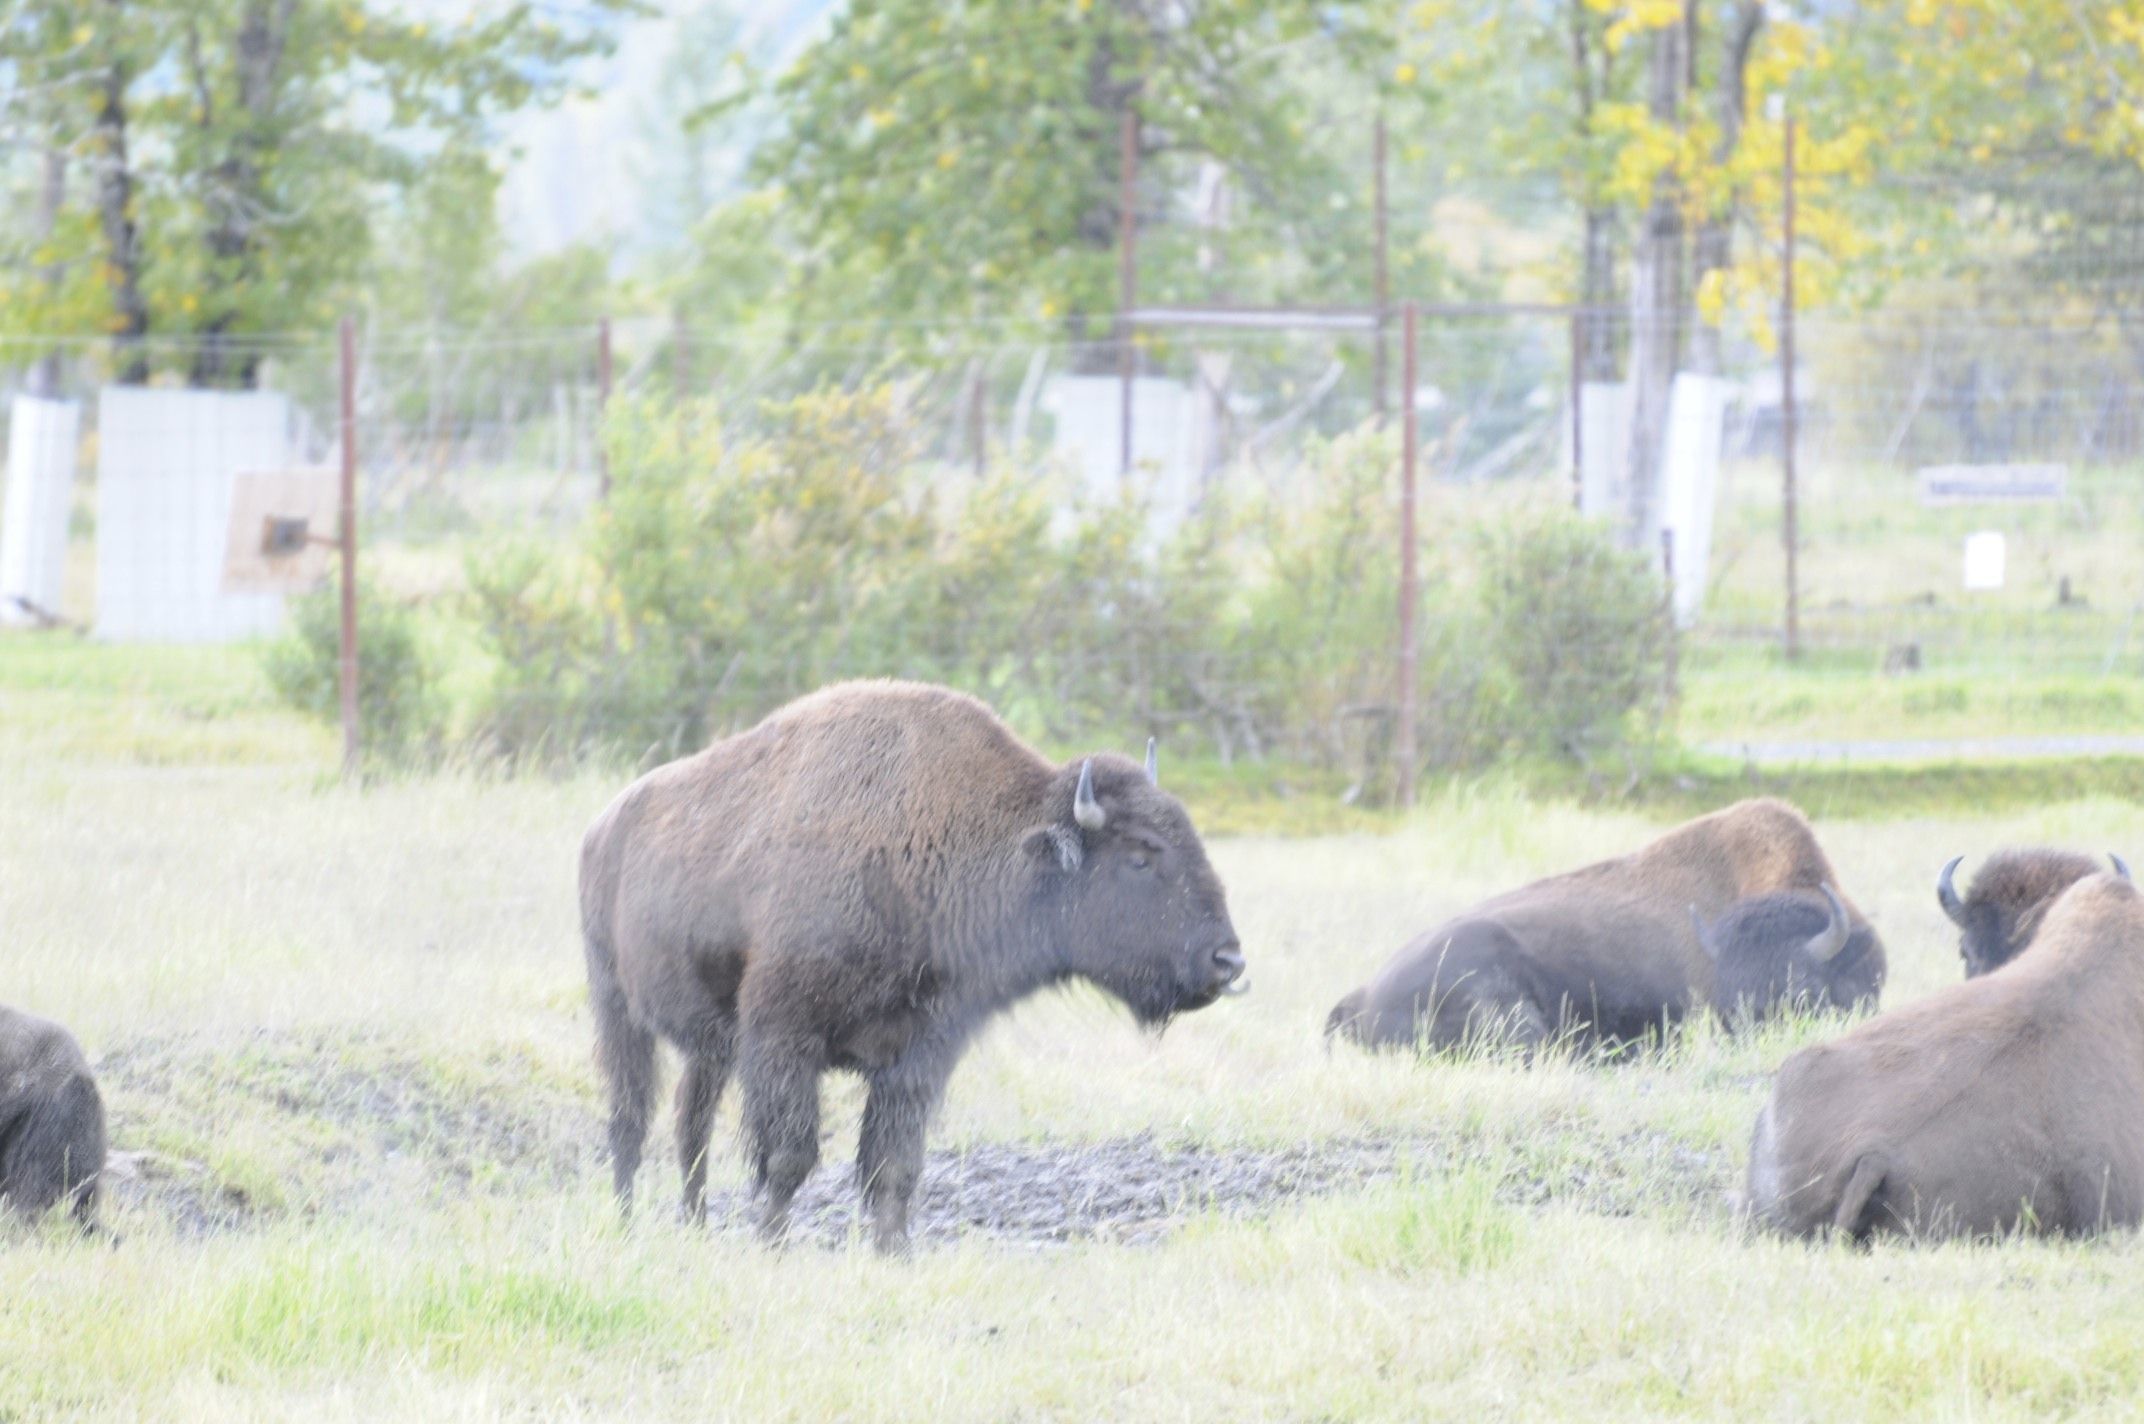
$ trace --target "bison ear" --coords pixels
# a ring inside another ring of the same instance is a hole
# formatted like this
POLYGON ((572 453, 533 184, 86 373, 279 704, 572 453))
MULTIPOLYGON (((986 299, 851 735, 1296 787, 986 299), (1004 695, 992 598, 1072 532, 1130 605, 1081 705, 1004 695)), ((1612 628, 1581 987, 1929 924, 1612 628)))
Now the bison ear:
POLYGON ((1054 862, 1059 870, 1069 872, 1078 870, 1083 863, 1084 848, 1081 836, 1071 828, 1059 825, 1035 827, 1024 836, 1022 850, 1031 857, 1054 862))

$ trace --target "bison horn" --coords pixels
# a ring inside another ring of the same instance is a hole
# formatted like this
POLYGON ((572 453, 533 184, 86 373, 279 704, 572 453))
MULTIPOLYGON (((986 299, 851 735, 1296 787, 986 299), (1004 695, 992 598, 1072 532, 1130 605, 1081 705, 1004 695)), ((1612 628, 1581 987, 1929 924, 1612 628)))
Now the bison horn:
POLYGON ((1074 820, 1083 830, 1094 831, 1100 830, 1106 823, 1106 814, 1094 795, 1092 772, 1092 759, 1088 758, 1083 764, 1076 790, 1074 808, 1074 820))
POLYGON ((2125 882, 2134 882, 2129 866, 2120 855, 2109 851, 2109 858, 2117 875, 2125 882))
POLYGON ((1806 942, 1806 950, 1817 963, 1827 963, 1836 957, 1848 942, 1851 926, 1843 903, 1827 883, 1819 886, 1830 907, 1830 919, 1825 929, 1806 942))
POLYGON ((1709 958, 1718 959, 1718 947, 1709 933, 1697 906, 1693 903, 1688 906, 1689 916, 1701 946, 1709 958))
POLYGON ((1158 786, 1157 738, 1150 736, 1147 744, 1145 762, 1145 771, 1150 784, 1158 786))
POLYGON ((1962 861, 1963 856, 1955 856, 1946 863, 1939 875, 1937 890, 1939 903, 1948 918, 1962 927, 1965 925, 1965 910, 1954 888, 1953 879, 1955 870, 1962 861))

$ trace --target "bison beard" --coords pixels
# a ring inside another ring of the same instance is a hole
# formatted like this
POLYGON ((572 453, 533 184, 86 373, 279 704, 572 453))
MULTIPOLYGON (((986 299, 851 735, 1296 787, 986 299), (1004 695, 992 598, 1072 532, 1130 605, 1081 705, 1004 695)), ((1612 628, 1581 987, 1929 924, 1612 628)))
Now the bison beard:
POLYGON ((0 1196, 15 1215, 35 1219, 57 1206, 69 1210, 84 1233, 96 1232, 100 1182, 106 1151, 103 1107, 86 1059, 73 1037, 55 1023, 0 1007, 0 1196))
POLYGON ((675 1103, 686 1216, 702 1216, 711 1118, 733 1068, 741 1083, 745 1137, 765 1202, 760 1229, 772 1239, 785 1233, 791 1199, 818 1159, 820 1074, 831 1068, 857 1072, 868 1082, 857 1169, 880 1249, 902 1249, 928 1122, 968 1041, 990 1016, 1040 988, 1082 977, 1122 1000, 1142 1023, 1158 1024, 1239 988, 1244 965, 1219 882, 1181 805, 1156 785, 1151 746, 1146 767, 1109 755, 1051 767, 978 701, 941 688, 881 681, 842 685, 796 701, 751 730, 641 777, 599 816, 582 843, 581 909, 600 1061, 609 1082, 614 1189, 627 1210, 648 1124, 659 1035, 685 1055, 675 1103))

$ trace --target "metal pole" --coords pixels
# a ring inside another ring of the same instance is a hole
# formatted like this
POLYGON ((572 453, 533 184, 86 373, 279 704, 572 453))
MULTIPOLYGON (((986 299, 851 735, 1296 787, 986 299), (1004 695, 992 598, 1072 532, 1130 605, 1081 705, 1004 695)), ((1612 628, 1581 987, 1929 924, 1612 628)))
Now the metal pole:
POLYGON ((1796 121, 1790 113, 1784 127, 1783 190, 1783 288, 1781 318, 1781 344, 1783 475, 1782 535, 1784 544, 1786 588, 1785 655, 1788 661, 1798 660, 1800 653, 1798 572, 1798 501, 1796 455, 1795 345, 1794 340, 1795 305, 1794 284, 1795 256, 1795 151, 1796 121))
POLYGON ((1674 706, 1679 678, 1679 652, 1677 638, 1676 602, 1675 537, 1673 528, 1664 528, 1661 532, 1662 559, 1666 588, 1664 615, 1664 630, 1665 640, 1663 667, 1663 709, 1674 706))
POLYGON ((1129 475, 1133 462, 1133 429, 1134 355, 1133 330, 1130 314, 1136 307, 1136 217, 1135 206, 1139 129, 1137 112, 1128 101, 1120 125, 1119 241, 1120 289, 1117 338, 1120 385, 1120 474, 1129 475))
POLYGON ((1574 310, 1569 319, 1569 381, 1570 427, 1572 447, 1572 496, 1574 509, 1583 510, 1583 425, 1584 349, 1585 335, 1583 310, 1574 310))
POLYGON ((1389 276, 1388 255, 1389 226, 1386 119, 1381 103, 1376 112, 1373 134, 1373 296, 1375 315, 1373 358, 1373 409, 1377 425, 1382 428, 1388 415, 1388 341, 1389 276))
POLYGON ((1417 362, 1417 307, 1411 300, 1402 306, 1402 371, 1400 387, 1402 430, 1401 531, 1399 605, 1399 673, 1396 740, 1398 767, 1397 799, 1401 808, 1412 808, 1416 800, 1417 596, 1416 533, 1416 489, 1418 450, 1418 426, 1416 404, 1417 362))
POLYGON ((356 357, 353 320, 347 315, 342 318, 339 330, 340 442, 341 458, 339 500, 340 602, 339 687, 344 746, 343 775, 347 780, 357 777, 361 746, 356 573, 357 531, 356 357))
POLYGON ((595 453, 599 483, 599 498, 607 502, 610 491, 610 471, 605 438, 604 421, 612 391, 613 373, 611 326, 609 317, 599 318, 597 333, 597 390, 598 399, 595 438, 595 453))

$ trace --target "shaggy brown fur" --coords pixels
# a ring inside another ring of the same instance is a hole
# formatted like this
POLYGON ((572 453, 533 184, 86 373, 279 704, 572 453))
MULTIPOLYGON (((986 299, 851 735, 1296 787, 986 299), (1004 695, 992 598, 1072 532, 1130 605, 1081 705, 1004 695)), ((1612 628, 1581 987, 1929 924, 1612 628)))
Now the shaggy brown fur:
POLYGON ((2001 849, 1980 866, 1967 893, 1959 898, 1951 888, 1951 877, 1961 858, 1948 862, 1938 880, 1938 902, 1960 931, 1960 953, 1967 978, 1987 973, 2010 961, 2031 942, 2050 906, 2072 885, 2102 868, 2092 857, 2060 848, 2001 849))
MULTIPOLYGON (((1775 891, 1811 891, 1837 880, 1805 817, 1774 799, 1753 799, 1686 823, 1634 853, 1540 881, 1491 899, 1409 943, 1370 983, 1339 1001, 1326 1026, 1372 1048, 1427 1044, 1442 1050, 1484 1038, 1534 1047, 1564 1036, 1618 1042, 1657 1033, 1712 995, 1713 967, 1692 924, 1692 909, 1710 923, 1738 900, 1775 891)), ((1880 984, 1884 953, 1870 930, 1865 961, 1880 984)), ((1867 924, 1848 904, 1857 931, 1867 924)))
POLYGON ((85 1056, 73 1037, 55 1023, 0 1007, 0 1197, 17 1216, 33 1220, 55 1207, 67 1208, 85 1232, 96 1231, 100 1181, 106 1150, 104 1116, 101 1101, 85 1056))
POLYGON ((1758 1221, 1797 1237, 1837 1230, 1860 1240, 1880 1231, 1927 1238, 2012 1232, 2079 1234, 2135 1225, 2144 1214, 2144 898, 2120 876, 2098 873, 2078 882, 2057 900, 2029 948, 2010 964, 1870 1021, 1832 1042, 1803 1049, 1785 1062, 1755 1128, 1749 1176, 1749 1203, 1758 1221))
POLYGON ((857 1166, 881 1249, 903 1247, 928 1119, 972 1033, 991 1015, 1039 988, 1083 977, 1123 1000, 1143 1023, 1158 1024, 1236 987, 1244 966, 1221 886, 1182 807, 1131 760, 1103 755, 1053 768, 979 702, 945 689, 893 681, 837 685, 788 705, 754 728, 636 780, 593 823, 582 846, 581 905, 600 1059, 610 1082, 615 1190, 628 1209, 653 1093, 656 1035, 686 1055, 676 1106, 686 1214, 701 1214, 710 1119, 734 1064, 742 1082, 744 1128, 766 1201, 761 1230, 779 1237, 793 1196, 819 1155, 819 1074, 830 1068, 853 1070, 869 1082, 857 1166), (1093 803, 1081 814, 1082 769, 1090 766, 1093 803))
POLYGON ((1833 903, 1827 886, 1826 894, 1774 893, 1740 901, 1710 927, 1698 922, 1699 937, 1714 965, 1713 1008, 1720 1022, 1729 1029, 1766 1022, 1784 1012, 1846 1011, 1874 1006, 1881 991, 1884 967, 1872 928, 1852 926, 1841 903, 1833 903))

